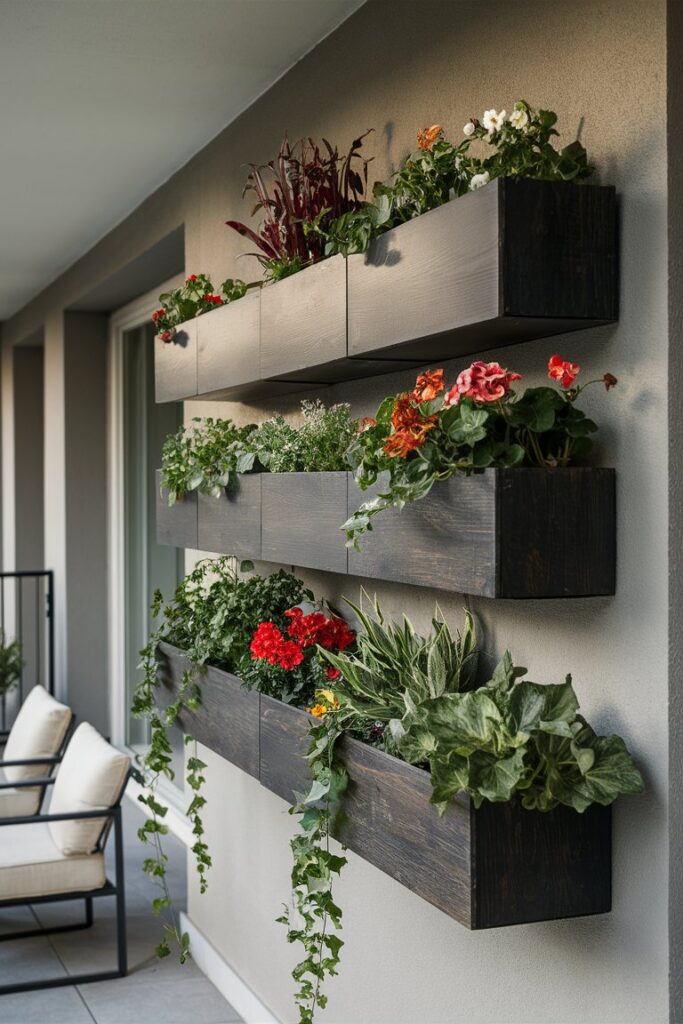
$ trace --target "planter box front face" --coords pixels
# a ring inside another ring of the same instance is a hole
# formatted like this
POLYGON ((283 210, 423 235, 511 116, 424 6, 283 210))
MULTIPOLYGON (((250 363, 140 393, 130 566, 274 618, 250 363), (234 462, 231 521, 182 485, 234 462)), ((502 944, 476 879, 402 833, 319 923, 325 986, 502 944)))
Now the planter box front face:
POLYGON ((262 474, 262 556, 264 560, 341 573, 347 572, 347 556, 344 533, 340 528, 346 519, 348 474, 344 472, 262 474))
POLYGON ((181 500, 176 502, 173 506, 169 506, 167 492, 161 490, 161 471, 157 470, 155 475, 156 483, 156 531, 157 543, 177 547, 197 549, 198 545, 198 504, 196 491, 189 493, 181 500))
POLYGON ((258 363, 260 308, 260 289, 255 289, 238 300, 204 315, 197 319, 198 343, 198 395, 215 399, 227 399, 243 391, 244 385, 259 385, 259 367, 258 363))
MULTIPOLYGON (((496 517, 496 471, 488 471, 468 478, 460 476, 435 484, 428 497, 405 506, 401 512, 391 509, 381 513, 375 519, 374 529, 360 538, 360 552, 348 549, 348 572, 353 575, 496 597, 497 522, 496 517)), ((349 516, 364 501, 381 491, 381 485, 362 493, 350 478, 349 483, 349 516)))
MULTIPOLYGON (((197 680, 201 693, 201 707, 195 712, 183 711, 176 721, 184 732, 255 778, 259 777, 259 693, 245 690, 238 677, 210 666, 205 674, 198 674, 197 680)), ((161 685, 166 693, 162 698, 165 704, 171 702, 177 694, 183 672, 191 666, 184 653, 163 642, 159 648, 162 659, 161 685)))
POLYGON ((336 256, 309 267, 297 274, 261 289, 261 344, 260 353, 261 379, 266 380, 275 378, 311 383, 325 383, 338 379, 339 370, 334 363, 346 361, 346 262, 341 256, 336 256))
MULTIPOLYGON (((491 470, 468 477, 457 476, 435 484, 429 496, 398 511, 392 509, 377 516, 374 530, 360 539, 361 552, 349 550, 349 574, 490 597, 526 599, 607 595, 615 593, 615 477, 612 469, 574 468, 553 470, 531 469, 491 470)), ((380 488, 362 493, 349 480, 349 514, 380 488)))
POLYGON ((451 358, 538 337, 545 337, 615 320, 618 314, 616 195, 612 188, 498 178, 488 186, 448 203, 390 231, 374 241, 367 254, 348 259, 348 309, 349 355, 377 358, 419 358, 423 363, 451 358))
POLYGON ((197 396, 197 319, 187 322, 179 327, 173 341, 166 343, 162 342, 157 335, 154 340, 155 386, 156 402, 180 401, 197 396))
POLYGON ((198 509, 198 548, 203 551, 232 554, 242 558, 261 559, 261 474, 248 474, 240 477, 237 490, 224 490, 219 498, 200 494, 198 509))

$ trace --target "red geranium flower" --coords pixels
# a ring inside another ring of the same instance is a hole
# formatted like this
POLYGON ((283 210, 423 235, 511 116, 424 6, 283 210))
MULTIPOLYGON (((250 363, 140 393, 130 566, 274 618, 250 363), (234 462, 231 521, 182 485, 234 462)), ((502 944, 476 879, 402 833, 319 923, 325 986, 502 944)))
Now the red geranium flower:
POLYGON ((576 378, 580 372, 580 366, 564 360, 558 355, 553 355, 548 362, 548 377, 553 380, 559 381, 562 387, 566 389, 572 386, 576 378))
POLYGON ((326 669, 326 675, 329 680, 334 680, 338 679, 341 675, 340 670, 329 665, 326 669))
POLYGON ((186 283, 191 283, 197 280, 197 275, 193 274, 186 279, 186 283))

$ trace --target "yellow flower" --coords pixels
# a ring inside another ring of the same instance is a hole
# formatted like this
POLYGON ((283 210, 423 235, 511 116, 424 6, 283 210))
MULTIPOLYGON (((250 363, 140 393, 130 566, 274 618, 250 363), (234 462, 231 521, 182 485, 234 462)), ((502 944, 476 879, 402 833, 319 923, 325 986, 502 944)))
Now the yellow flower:
POLYGON ((332 709, 337 710, 340 706, 338 701, 332 690, 328 689, 324 689, 316 691, 316 698, 321 701, 325 701, 331 710, 332 709))
POLYGON ((319 703, 312 707, 307 709, 308 713, 317 718, 322 718, 328 712, 328 708, 324 705, 319 703))

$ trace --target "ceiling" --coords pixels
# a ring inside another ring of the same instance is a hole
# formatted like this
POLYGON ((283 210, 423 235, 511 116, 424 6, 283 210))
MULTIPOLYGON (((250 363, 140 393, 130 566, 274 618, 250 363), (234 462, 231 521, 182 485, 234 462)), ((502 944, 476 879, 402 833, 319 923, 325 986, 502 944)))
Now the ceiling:
POLYGON ((360 5, 364 0, 0 0, 0 136, 3 140, 0 164, 0 320, 7 319, 85 252, 360 5))

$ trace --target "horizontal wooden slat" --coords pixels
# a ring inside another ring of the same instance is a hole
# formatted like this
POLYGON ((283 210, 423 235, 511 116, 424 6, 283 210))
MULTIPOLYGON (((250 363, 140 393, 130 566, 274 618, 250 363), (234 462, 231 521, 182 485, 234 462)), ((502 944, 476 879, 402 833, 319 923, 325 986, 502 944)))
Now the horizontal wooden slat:
POLYGON ((262 474, 262 557, 266 560, 339 573, 347 573, 347 553, 344 534, 340 528, 345 520, 347 500, 347 472, 332 472, 328 473, 284 473, 262 474))
POLYGON ((155 398, 157 403, 172 401, 182 401, 197 395, 197 320, 192 320, 181 325, 176 332, 174 339, 167 343, 162 342, 157 335, 154 340, 155 387, 155 398))
POLYGON ((172 506, 169 506, 167 492, 161 488, 161 471, 157 470, 155 474, 156 488, 155 496, 156 508, 156 537, 159 544, 195 549, 198 545, 198 501, 196 492, 191 492, 172 506))
POLYGON ((200 550, 219 553, 234 554, 241 558, 261 559, 261 474, 247 474, 240 477, 238 488, 224 490, 219 498, 200 494, 198 509, 198 545, 200 550))

